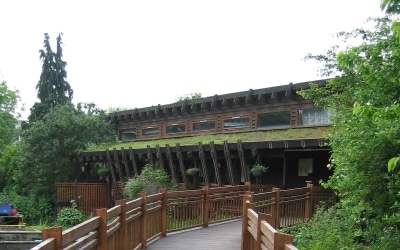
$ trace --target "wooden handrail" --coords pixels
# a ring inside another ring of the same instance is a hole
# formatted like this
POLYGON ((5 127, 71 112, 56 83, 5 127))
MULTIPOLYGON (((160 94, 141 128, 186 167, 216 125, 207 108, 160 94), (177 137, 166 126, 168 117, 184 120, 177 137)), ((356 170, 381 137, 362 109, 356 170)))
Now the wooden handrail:
MULTIPOLYGON (((268 233, 272 233, 277 241, 282 238, 286 243, 290 237, 286 235, 282 236, 269 228, 281 227, 285 217, 292 217, 303 220, 310 217, 315 208, 315 201, 313 201, 313 186, 309 185, 304 188, 288 190, 282 190, 275 188, 270 192, 251 192, 251 187, 247 182, 246 185, 214 188, 205 187, 200 190, 169 192, 162 189, 161 193, 149 196, 141 193, 137 199, 131 201, 119 200, 115 202, 115 206, 109 209, 95 209, 94 217, 69 229, 62 231, 60 227, 42 230, 42 242, 33 249, 37 250, 50 249, 123 249, 145 249, 149 241, 164 236, 169 232, 198 226, 207 227, 210 223, 214 223, 235 218, 242 218, 243 222, 242 230, 243 236, 241 244, 255 246, 247 249, 260 249, 260 244, 265 240, 268 233), (264 213, 259 211, 268 211, 269 215, 264 213), (291 205, 297 212, 292 212, 291 205), (300 215, 297 211, 304 211, 300 215), (284 206, 285 210, 281 210, 284 206)), ((318 200, 330 197, 321 195, 322 191, 318 190, 318 200)), ((296 249, 289 245, 285 249, 296 249)))

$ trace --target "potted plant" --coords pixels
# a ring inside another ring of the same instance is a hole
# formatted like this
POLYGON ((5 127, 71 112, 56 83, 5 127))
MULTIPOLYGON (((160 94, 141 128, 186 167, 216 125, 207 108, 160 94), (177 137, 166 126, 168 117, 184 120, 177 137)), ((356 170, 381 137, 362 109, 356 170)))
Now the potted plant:
POLYGON ((190 168, 186 170, 186 174, 190 176, 193 176, 198 174, 200 170, 199 168, 193 167, 195 168, 190 168))
POLYGON ((261 164, 256 164, 251 167, 250 172, 255 176, 260 176, 268 171, 268 167, 267 166, 259 165, 261 164))

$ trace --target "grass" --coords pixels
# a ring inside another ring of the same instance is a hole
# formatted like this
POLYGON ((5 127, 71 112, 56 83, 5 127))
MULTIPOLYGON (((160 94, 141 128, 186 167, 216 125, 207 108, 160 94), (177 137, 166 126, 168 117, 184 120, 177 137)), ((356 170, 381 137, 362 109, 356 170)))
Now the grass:
POLYGON ((208 144, 212 141, 216 144, 223 144, 224 140, 230 143, 236 143, 239 139, 243 142, 255 142, 268 141, 283 140, 300 139, 321 138, 325 138, 330 131, 330 127, 317 127, 313 128, 300 128, 284 130, 266 131, 247 132, 230 134, 224 134, 204 135, 174 138, 129 142, 122 142, 120 141, 113 144, 104 144, 88 149, 89 152, 98 151, 102 151, 107 149, 118 148, 122 147, 126 149, 130 147, 134 149, 140 149, 148 147, 146 146, 154 147, 157 145, 166 145, 175 146, 178 142, 181 146, 188 145, 196 145, 200 142, 203 144, 208 144))

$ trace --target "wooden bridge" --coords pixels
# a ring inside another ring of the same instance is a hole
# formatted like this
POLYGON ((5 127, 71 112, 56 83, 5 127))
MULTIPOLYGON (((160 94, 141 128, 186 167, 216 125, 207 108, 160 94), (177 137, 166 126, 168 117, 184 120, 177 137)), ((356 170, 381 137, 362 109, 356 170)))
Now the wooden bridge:
POLYGON ((266 192, 266 187, 255 186, 249 185, 210 188, 206 186, 200 190, 169 192, 165 190, 158 194, 148 196, 141 194, 139 198, 132 201, 118 200, 113 208, 107 209, 96 209, 93 218, 64 231, 60 227, 43 230, 42 235, 42 243, 35 247, 34 250, 61 249, 154 249, 201 249, 261 249, 261 246, 266 246, 262 249, 272 249, 267 246, 273 246, 275 242, 279 242, 289 249, 295 249, 289 242, 293 240, 291 236, 278 233, 274 228, 278 228, 296 223, 310 218, 318 202, 334 197, 332 192, 327 191, 309 184, 303 188, 284 190, 276 188, 266 192))
POLYGON ((179 250, 196 250, 205 249, 224 250, 229 249, 233 250, 237 249, 241 249, 242 225, 242 219, 234 220, 227 222, 210 225, 208 228, 198 228, 171 234, 167 234, 167 236, 155 241, 147 246, 148 250, 168 250, 172 249, 179 250))

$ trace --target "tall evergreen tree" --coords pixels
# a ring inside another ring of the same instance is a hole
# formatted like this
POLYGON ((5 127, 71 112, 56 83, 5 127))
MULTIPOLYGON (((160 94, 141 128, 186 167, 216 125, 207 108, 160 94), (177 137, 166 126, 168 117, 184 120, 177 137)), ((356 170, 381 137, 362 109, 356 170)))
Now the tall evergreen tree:
POLYGON ((43 62, 41 75, 38 83, 35 88, 38 92, 37 96, 41 103, 35 103, 31 109, 31 113, 29 117, 29 122, 33 122, 39 120, 54 107, 58 105, 64 105, 72 102, 73 92, 69 83, 66 81, 67 75, 65 68, 67 64, 66 62, 62 60, 63 53, 62 48, 62 33, 59 34, 56 40, 57 42, 57 49, 54 53, 50 45, 50 37, 46 32, 44 35, 44 49, 39 50, 41 62, 43 62))

